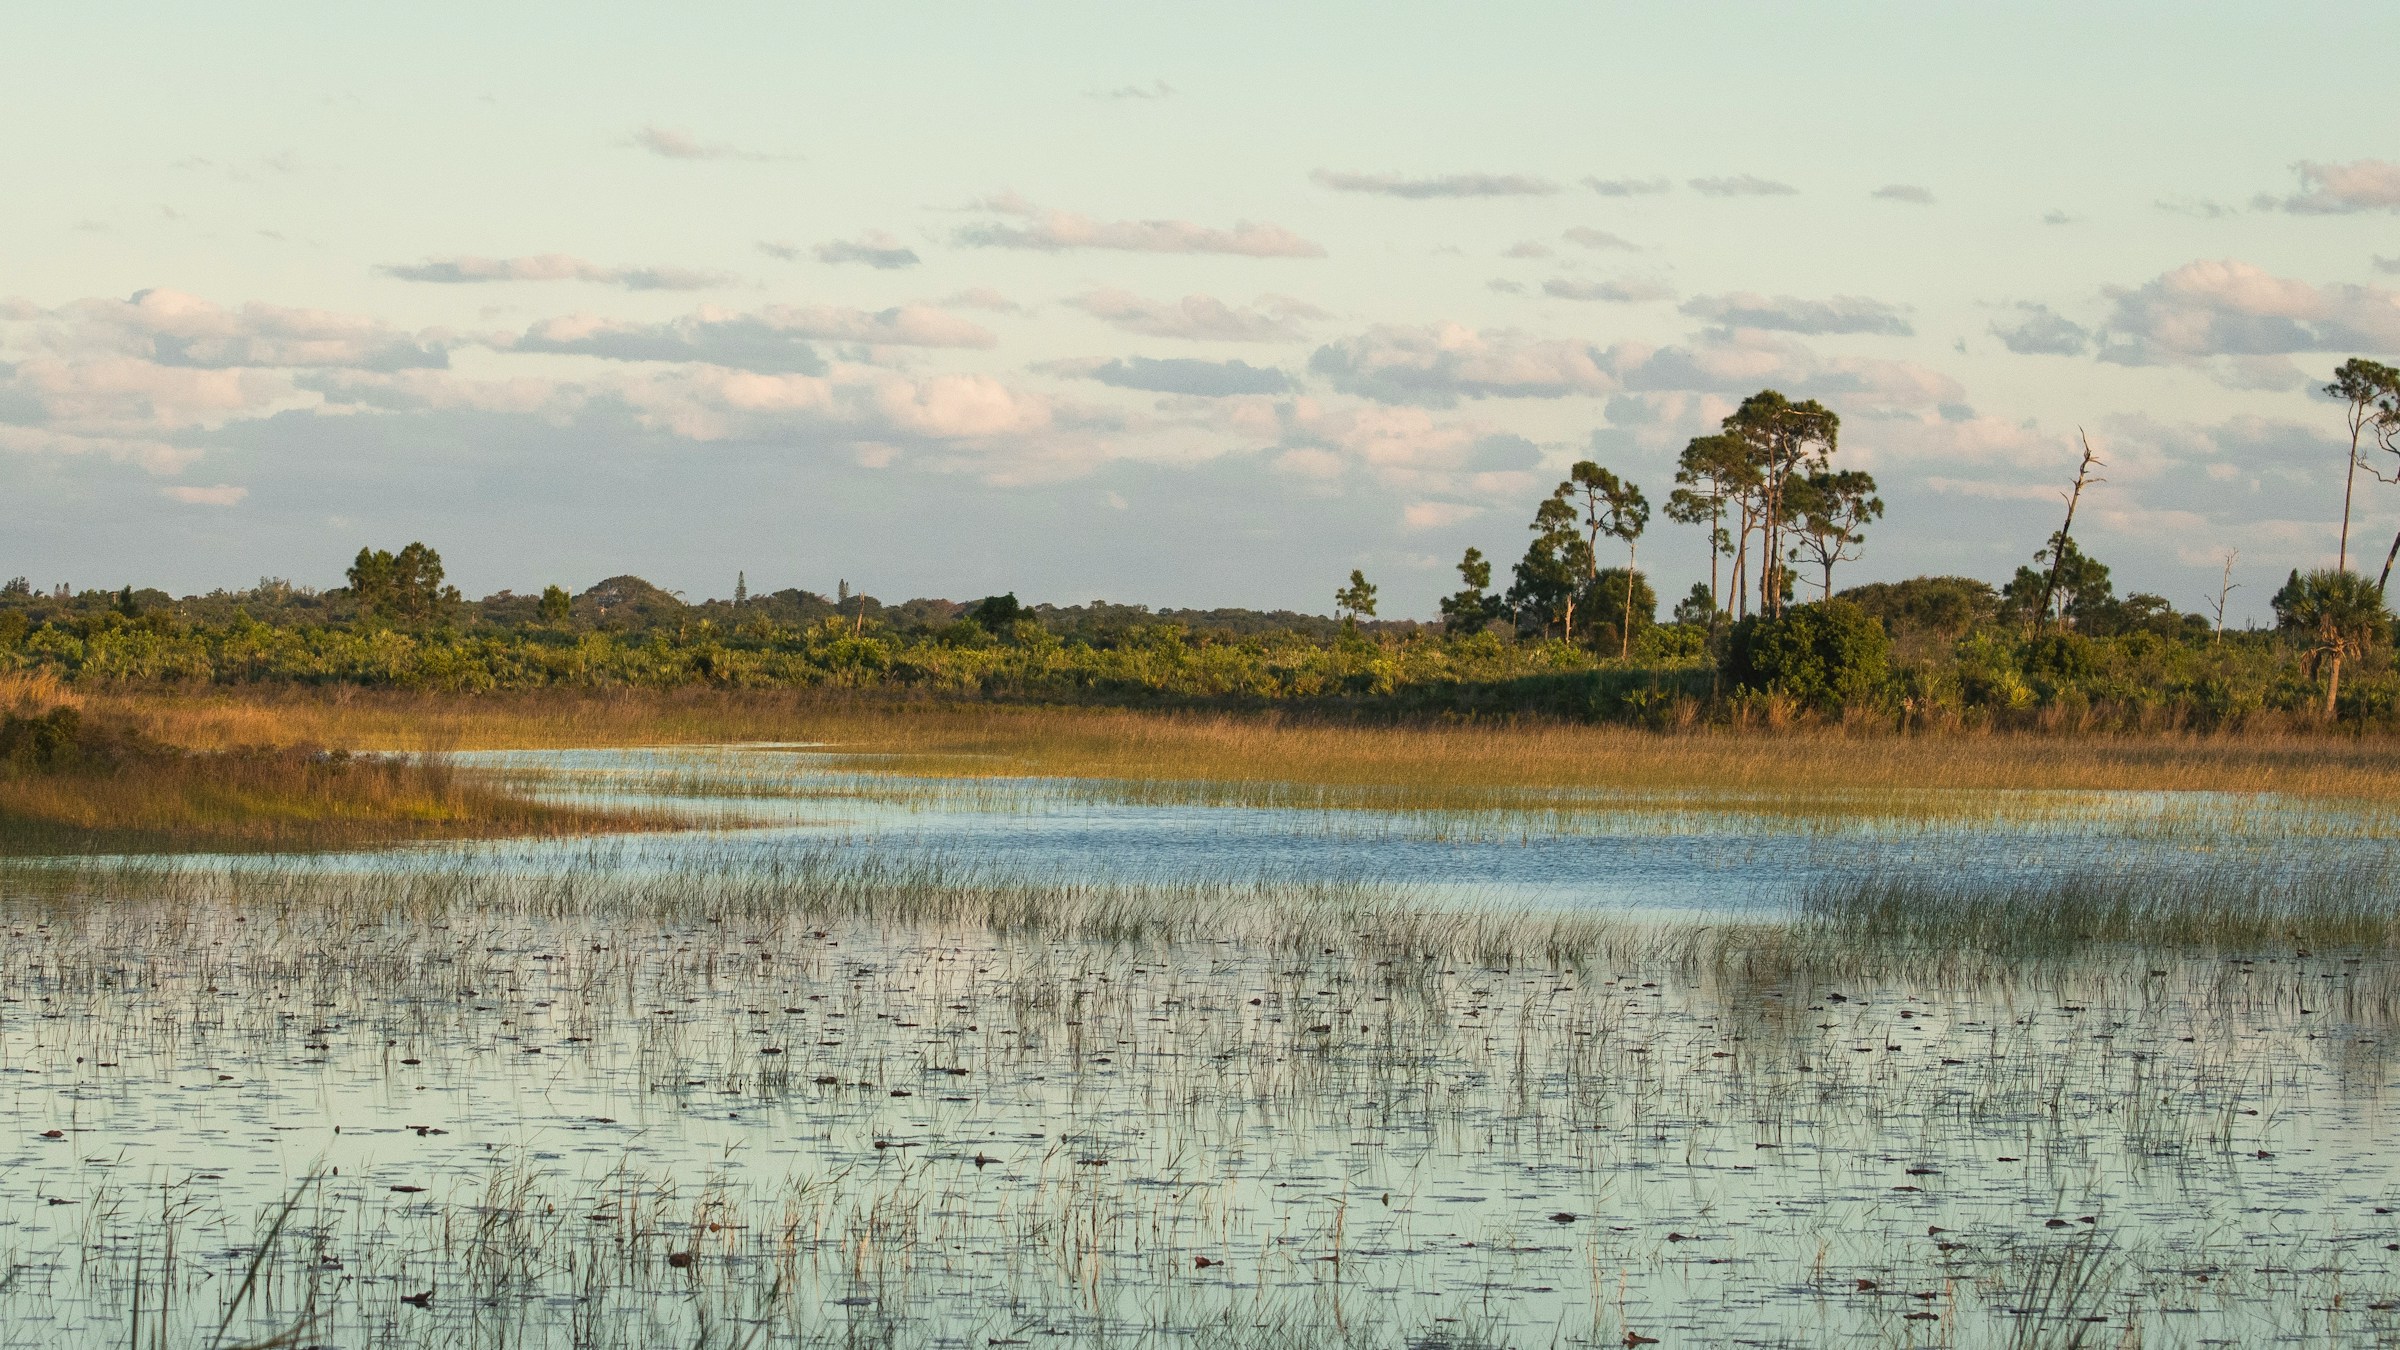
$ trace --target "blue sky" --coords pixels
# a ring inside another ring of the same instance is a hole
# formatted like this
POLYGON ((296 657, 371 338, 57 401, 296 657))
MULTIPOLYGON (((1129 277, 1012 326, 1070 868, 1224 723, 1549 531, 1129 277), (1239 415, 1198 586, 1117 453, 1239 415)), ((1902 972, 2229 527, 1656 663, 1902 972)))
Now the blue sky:
MULTIPOLYGON (((0 68, 12 210, 0 215, 0 573, 86 585, 243 586, 268 573, 326 586, 361 544, 434 543, 470 593, 636 572, 694 596, 847 580, 877 593, 1323 608, 1352 566, 1383 585, 1386 614, 1430 615, 1464 546, 1513 559, 1534 503, 1577 457, 1596 456, 1664 499, 1677 449, 1756 387, 1820 397, 1844 415, 1842 459, 1876 473, 1891 510, 1837 584, 1946 571, 2003 579, 2053 525, 2079 426, 2110 461, 2084 540, 2121 578, 2196 609, 2237 547, 2235 613, 2260 614, 2284 569, 2332 561, 2341 472, 2338 411, 2310 392, 2347 355, 2400 358, 2400 136, 2356 53, 2393 49, 2400 11, 2368 5, 1504 5, 320 6, 87 4, 13 16, 0 68)), ((1669 595, 1706 573, 1699 534, 1655 519, 1642 556, 1669 595)), ((2400 488, 2362 481, 2358 550, 2379 557, 2400 524, 2400 488)))

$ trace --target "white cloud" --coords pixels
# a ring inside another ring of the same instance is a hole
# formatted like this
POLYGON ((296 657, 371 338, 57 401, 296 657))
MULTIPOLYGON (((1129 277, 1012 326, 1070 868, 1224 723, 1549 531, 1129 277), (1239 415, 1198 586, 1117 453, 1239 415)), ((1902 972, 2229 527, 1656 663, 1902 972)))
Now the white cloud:
POLYGON ((1814 335, 1855 334, 1910 336, 1914 331, 1898 307, 1865 297, 1839 296, 1822 301, 1783 296, 1770 297, 1750 292, 1695 297, 1680 308, 1685 314, 1737 328, 1754 328, 1814 335))
POLYGON ((439 284, 479 284, 504 282, 573 280, 621 286, 630 290, 698 290, 727 285, 737 279, 725 273, 663 266, 631 267, 604 267, 569 255, 550 254, 507 258, 490 258, 468 255, 426 259, 418 263, 385 265, 377 269, 400 280, 439 284))
POLYGON ((979 325, 932 306, 910 305, 873 312, 840 307, 771 305, 749 312, 704 305, 692 314, 662 323, 636 323, 580 313, 535 323, 508 346, 515 351, 585 355, 625 361, 700 362, 769 373, 821 372, 825 364, 808 345, 812 341, 852 342, 878 346, 990 348, 997 338, 979 325))
POLYGON ((168 498, 187 504, 229 507, 238 504, 247 498, 249 491, 247 487, 221 484, 207 487, 182 485, 164 487, 160 491, 168 498))
POLYGON ((1877 188, 1870 194, 1871 198, 1917 205, 1933 205, 1936 199, 1930 189, 1919 185, 1895 183, 1877 188))
POLYGON ((1022 314, 1027 312, 1023 306, 990 287, 971 287, 935 302, 947 308, 970 308, 1009 314, 1022 314))
POLYGON ((2254 203, 2262 209, 2274 209, 2296 214, 2341 214, 2368 211, 2400 211, 2400 162, 2364 159, 2344 164, 2303 161, 2293 166, 2302 186, 2300 192, 2280 198, 2261 193, 2254 203))
POLYGON ((1485 508, 1456 502, 1444 501, 1420 501, 1407 504, 1402 511, 1402 523, 1405 529, 1424 530, 1444 528, 1484 514, 1485 508))
POLYGON ((921 260, 915 251, 902 245, 890 235, 880 231, 870 231, 855 240, 836 240, 817 245, 813 250, 819 261, 827 264, 860 263, 879 270, 893 270, 917 265, 921 260))
POLYGON ((2090 349, 2091 335, 2088 330, 2041 304, 2021 302, 2015 307, 2021 317, 2013 324, 1992 323, 1990 331, 2012 352, 2020 354, 2079 355, 2090 349))
POLYGON ((411 336, 373 318, 253 302, 232 311, 195 295, 154 287, 122 300, 87 298, 51 311, 30 310, 17 317, 46 322, 36 341, 59 354, 115 353, 142 357, 162 365, 214 369, 241 367, 346 367, 387 370, 444 367, 453 339, 436 329, 411 336))
POLYGON ((164 475, 179 472, 201 457, 198 450, 153 438, 79 434, 54 429, 0 423, 0 453, 34 456, 96 457, 118 462, 131 462, 154 474, 164 475))
POLYGON ((1816 397, 1834 405, 1836 411, 1925 409, 1959 405, 1965 390, 1953 378, 1910 361, 1822 356, 1794 340, 1752 328, 1714 333, 1693 345, 1656 348, 1636 343, 1620 344, 1606 352, 1606 365, 1629 391, 1678 390, 1740 397, 1763 388, 1774 388, 1796 397, 1816 397))
POLYGON ((1734 176, 1696 178, 1689 181, 1689 187, 1703 195, 1718 197, 1795 195, 1799 189, 1785 183, 1745 174, 1734 176))
POLYGON ((168 366, 130 356, 98 356, 74 360, 40 357, 20 362, 0 376, 0 421, 87 436, 142 438, 165 432, 217 426, 235 418, 269 410, 288 401, 294 389, 286 376, 245 368, 214 369, 168 366))
POLYGON ((1118 328, 1146 336, 1186 340, 1251 342, 1295 340, 1304 336, 1300 320, 1325 317, 1323 312, 1303 302, 1275 296, 1262 297, 1256 307, 1236 307, 1206 295, 1189 295, 1178 301, 1151 300, 1120 289, 1103 287, 1069 299, 1065 303, 1118 328))
POLYGON ((1479 331, 1453 322, 1421 326, 1378 325, 1356 336, 1319 347, 1309 366, 1338 390, 1385 402, 1449 408, 1462 398, 1515 397, 1555 398, 1573 394, 1601 394, 1617 387, 1604 353, 1589 344, 1567 340, 1535 339, 1507 331, 1479 331))
POLYGON ((1638 246, 1612 233, 1588 227, 1578 226, 1563 231, 1562 238, 1589 249, 1604 250, 1639 251, 1638 246))
POLYGON ((1626 197, 1667 193, 1671 188, 1671 181, 1664 177, 1603 179, 1595 177, 1587 177, 1582 180, 1583 185, 1599 195, 1611 197, 1626 197))
POLYGON ((1559 189, 1556 183, 1532 175, 1469 173, 1414 178, 1319 169, 1310 174, 1311 181, 1331 190, 1417 200, 1430 199, 1538 195, 1555 194, 1559 189))
POLYGON ((318 395, 328 408, 393 412, 468 412, 540 417, 561 424, 590 402, 590 391, 579 383, 535 376, 519 376, 494 379, 463 378, 449 372, 421 371, 382 373, 334 370, 304 375, 295 381, 298 387, 318 395))
POLYGON ((1039 207, 1011 192, 979 202, 982 209, 1027 221, 1021 226, 992 221, 960 229, 956 240, 963 245, 1052 251, 1094 249, 1140 252, 1223 254, 1256 257, 1323 257, 1326 250, 1278 225, 1242 221, 1223 229, 1172 219, 1106 222, 1076 213, 1039 207))
POLYGON ((686 131, 652 125, 640 129, 629 138, 627 144, 662 158, 687 161, 722 160, 757 162, 775 162, 793 159, 798 157, 749 151, 722 142, 706 142, 686 131))
POLYGON ((2284 387, 2305 382, 2286 357, 2299 353, 2353 351, 2382 354, 2400 350, 2400 292, 2351 283, 2320 286, 2272 274, 2257 265, 2228 259, 2196 261, 2132 288, 2110 288, 2113 309, 2100 328, 2099 359, 2127 365, 2189 364, 2206 366, 2221 380, 2244 387, 2284 387))
POLYGON ((1618 303, 1640 303, 1673 298, 1673 288, 1656 279, 1632 278, 1603 281, 1586 281, 1563 278, 1553 278, 1543 282, 1544 293, 1555 298, 1579 301, 1596 301, 1618 303))
POLYGON ((1119 359, 1060 362, 1049 368, 1061 374, 1076 375, 1116 387, 1163 394, 1215 398, 1251 395, 1275 395, 1290 392, 1292 380, 1281 370, 1272 366, 1256 367, 1238 359, 1224 362, 1180 358, 1156 359, 1133 356, 1119 359))

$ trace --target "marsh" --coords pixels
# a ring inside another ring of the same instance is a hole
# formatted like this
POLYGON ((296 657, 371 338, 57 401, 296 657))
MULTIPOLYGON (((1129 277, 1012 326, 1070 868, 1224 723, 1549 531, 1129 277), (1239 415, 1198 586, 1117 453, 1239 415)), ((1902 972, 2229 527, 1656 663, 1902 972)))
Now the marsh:
POLYGON ((2365 796, 1932 789, 1793 803, 1736 787, 1445 791, 1031 773, 916 747, 850 744, 457 753, 455 772, 559 810, 679 813, 688 829, 333 853, 87 857, 11 865, 0 986, 6 1322, 40 1344, 944 1344, 1473 1345, 1677 1343, 2035 1345, 2248 1343, 2272 1335, 2372 1345, 2400 1336, 2400 1180, 2382 1147, 2395 1007, 2388 807, 2365 796))

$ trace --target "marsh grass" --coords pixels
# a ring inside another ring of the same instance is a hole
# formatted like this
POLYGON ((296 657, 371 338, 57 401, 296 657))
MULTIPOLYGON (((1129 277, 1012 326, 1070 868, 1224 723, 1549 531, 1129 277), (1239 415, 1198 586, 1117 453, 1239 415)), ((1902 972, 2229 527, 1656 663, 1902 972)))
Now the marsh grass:
POLYGON ((1794 941, 1894 953, 1980 953, 2006 959, 2068 956, 2113 948, 2129 952, 2258 953, 2316 949, 2382 953, 2400 952, 2400 878, 2385 866, 2267 866, 2250 860, 2165 876, 2135 867, 2097 868, 2074 876, 1994 879, 1921 871, 1823 875, 1803 886, 1795 905, 1794 941))
POLYGON ((137 1302, 145 1341, 221 1326, 260 1340, 304 1324, 321 1344, 521 1346, 994 1344, 1411 1347, 1723 1343, 2182 1344, 2198 1333, 2250 1344, 2292 1331, 2370 1345, 2394 1336, 2394 1171, 2359 1149, 2400 1042, 2389 953, 2261 951, 2253 962, 2136 946, 1940 964, 1916 948, 1861 952, 1793 930, 1430 910, 1405 889, 1273 880, 1111 888, 819 849, 645 876, 609 844, 533 874, 473 856, 416 870, 328 860, 15 864, 0 872, 0 1039, 14 1188, 0 1209, 28 1237, 26 1277, 0 1307, 27 1329, 89 1319, 52 1343, 122 1345, 137 1302), (272 1121, 287 1133, 222 1130, 159 1186, 114 1162, 157 1102, 204 1121, 272 1121), (346 1149, 273 1239, 294 1169, 253 1193, 238 1178, 326 1147, 346 1149), (266 1249, 249 1302, 231 1302, 266 1249))
POLYGON ((49 679, 17 677, 0 683, 0 855, 192 851, 308 851, 434 840, 642 829, 663 823, 657 813, 546 802, 485 777, 461 773, 440 755, 357 755, 293 746, 192 749, 166 742, 137 712, 85 699, 49 679))
POLYGON ((2377 802, 2400 800, 2400 753, 2380 738, 2278 734, 2241 736, 1850 735, 1836 730, 1658 732, 1540 722, 1386 724, 1177 712, 849 700, 800 692, 744 691, 463 696, 342 691, 123 690, 92 696, 141 712, 171 741, 196 748, 298 743, 402 751, 818 741, 889 772, 934 776, 1066 776, 1151 784, 1287 785, 1328 791, 1334 804, 1402 793, 1429 807, 1468 808, 1531 789, 1749 793, 1761 802, 1821 800, 1839 809, 1925 808, 1929 795, 1959 792, 2218 792, 2377 802))

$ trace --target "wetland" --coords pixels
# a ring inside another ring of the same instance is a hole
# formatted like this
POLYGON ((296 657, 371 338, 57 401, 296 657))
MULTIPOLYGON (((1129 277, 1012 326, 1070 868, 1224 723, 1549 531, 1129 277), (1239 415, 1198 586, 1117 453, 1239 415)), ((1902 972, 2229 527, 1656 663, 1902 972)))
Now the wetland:
POLYGON ((446 773, 555 817, 640 825, 334 849, 94 852, 14 859, 0 873, 0 1324, 23 1345, 1162 1345, 1237 1346, 2386 1344, 2400 1339, 2400 1167, 2388 1146, 2400 944, 2390 896, 2399 816, 2371 745, 2086 749, 2080 770, 2011 783, 2009 765, 2069 758, 2049 743, 1864 744, 1858 753, 1929 772, 1822 775, 1839 746, 1597 738, 1574 748, 1540 730, 1382 742, 1403 773, 1340 753, 1357 729, 1297 731, 1280 754, 1221 748, 1254 732, 1161 719, 1010 746, 938 719, 773 729, 773 740, 574 747, 523 734, 441 752, 446 773))

